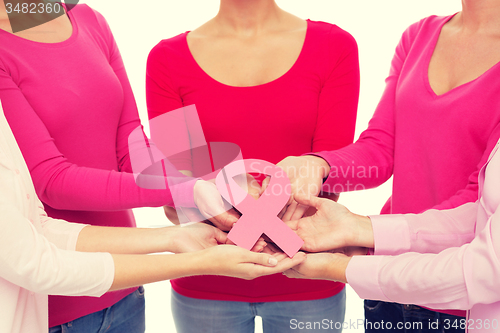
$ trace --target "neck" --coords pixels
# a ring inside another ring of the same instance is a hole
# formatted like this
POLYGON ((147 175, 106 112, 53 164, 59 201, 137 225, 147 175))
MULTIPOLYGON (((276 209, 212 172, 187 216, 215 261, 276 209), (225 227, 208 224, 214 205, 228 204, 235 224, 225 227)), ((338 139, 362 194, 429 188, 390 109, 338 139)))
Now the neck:
POLYGON ((262 31, 276 26, 279 22, 283 12, 277 5, 274 0, 221 0, 219 12, 215 18, 215 21, 226 28, 232 30, 234 33, 248 35, 255 35, 262 31))
POLYGON ((496 34, 500 34, 500 0, 462 0, 461 24, 465 30, 476 31, 495 32, 496 34))

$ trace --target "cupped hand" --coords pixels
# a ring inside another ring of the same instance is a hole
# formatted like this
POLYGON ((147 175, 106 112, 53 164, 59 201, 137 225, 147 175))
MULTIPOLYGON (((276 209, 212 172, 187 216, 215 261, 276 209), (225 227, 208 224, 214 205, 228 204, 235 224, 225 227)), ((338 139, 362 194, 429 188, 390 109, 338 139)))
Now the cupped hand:
POLYGON ((231 245, 220 245, 215 247, 205 250, 205 257, 204 262, 210 265, 207 274, 214 275, 218 275, 234 277, 250 280, 259 277, 283 272, 303 262, 306 256, 303 252, 298 252, 293 258, 289 258, 284 254, 277 254, 273 255, 262 253, 257 253, 249 251, 237 246, 231 245))
POLYGON ((346 270, 351 258, 351 257, 338 253, 316 253, 312 254, 307 254, 307 258, 300 264, 284 272, 285 275, 290 278, 309 279, 313 279, 328 280, 347 283, 346 274, 346 270))
POLYGON ((366 247, 370 248, 373 247, 373 232, 371 224, 371 220, 367 217, 360 216, 352 213, 345 207, 331 200, 314 197, 308 197, 297 195, 296 200, 302 205, 315 207, 317 211, 314 215, 297 220, 287 222, 288 226, 297 233, 298 236, 304 240, 303 250, 310 252, 321 252, 354 246, 366 247))
POLYGON ((198 251, 221 244, 227 243, 227 235, 219 229, 204 223, 191 223, 189 224, 185 224, 181 226, 169 227, 174 231, 172 238, 172 252, 177 253, 182 253, 198 251))

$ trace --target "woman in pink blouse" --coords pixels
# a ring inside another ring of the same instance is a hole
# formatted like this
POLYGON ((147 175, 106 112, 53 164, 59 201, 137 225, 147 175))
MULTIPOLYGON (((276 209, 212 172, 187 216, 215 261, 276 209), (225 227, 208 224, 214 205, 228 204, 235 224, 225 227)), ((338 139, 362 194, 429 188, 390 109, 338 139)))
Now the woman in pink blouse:
MULTIPOLYGON (((367 130, 363 132, 357 142, 343 149, 320 153, 315 156, 291 157, 278 164, 288 169, 297 192, 306 192, 308 186, 336 192, 352 191, 378 186, 394 175, 392 196, 383 208, 381 213, 418 213, 430 209, 450 209, 476 200, 479 188, 478 174, 500 136, 500 13, 500 0, 463 0, 463 9, 460 13, 444 17, 431 16, 412 25, 404 32, 393 59, 385 91, 367 130), (297 170, 308 177, 295 177, 297 170)), ((365 317, 371 321, 392 321, 394 325, 400 321, 411 323, 446 318, 452 320, 458 319, 447 315, 466 315, 463 311, 441 310, 437 313, 418 306, 365 301, 365 317)), ((293 203, 283 219, 298 219, 304 207, 297 209, 293 203)), ((376 332, 376 330, 367 326, 367 332, 376 332)))

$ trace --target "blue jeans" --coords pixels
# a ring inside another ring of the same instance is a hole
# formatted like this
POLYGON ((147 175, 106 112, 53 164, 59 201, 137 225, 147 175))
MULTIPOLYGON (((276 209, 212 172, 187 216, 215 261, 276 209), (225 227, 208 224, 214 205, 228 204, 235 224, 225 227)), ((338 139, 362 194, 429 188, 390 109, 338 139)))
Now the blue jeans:
POLYGON ((49 333, 145 333, 145 310, 144 287, 139 287, 136 291, 129 295, 110 307, 79 318, 65 324, 53 327, 49 329, 49 333))
POLYGON ((444 332, 462 333, 466 331, 459 328, 461 320, 465 320, 465 318, 461 317, 437 312, 413 305, 406 305, 377 301, 365 300, 364 306, 365 310, 365 333, 378 333, 382 331, 413 333, 433 333, 444 332))
POLYGON ((262 317, 263 327, 263 332, 275 333, 290 332, 341 332, 341 327, 344 321, 345 309, 345 289, 338 294, 330 298, 308 301, 272 302, 253 303, 241 302, 207 300, 185 297, 172 290, 172 310, 176 327, 178 333, 253 333, 255 326, 254 319, 256 315, 262 317))

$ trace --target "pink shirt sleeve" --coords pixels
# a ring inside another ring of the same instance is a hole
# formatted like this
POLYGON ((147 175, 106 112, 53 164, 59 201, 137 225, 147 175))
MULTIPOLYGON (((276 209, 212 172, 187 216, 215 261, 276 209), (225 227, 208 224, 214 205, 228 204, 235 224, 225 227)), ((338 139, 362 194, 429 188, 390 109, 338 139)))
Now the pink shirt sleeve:
POLYGON ((396 88, 401 70, 405 60, 411 41, 412 29, 406 31, 396 49, 395 55, 391 64, 390 74, 386 80, 386 88, 374 114, 369 123, 368 129, 364 131, 356 142, 340 150, 332 151, 324 151, 316 154, 326 160, 332 168, 330 174, 323 187, 324 192, 345 192, 354 190, 354 184, 363 183, 364 188, 370 188, 375 187, 383 183, 391 177, 393 172, 394 140, 395 131, 394 110, 396 88), (375 166, 378 168, 377 177, 366 177, 359 179, 352 172, 346 172, 354 165, 368 169, 375 166))
MULTIPOLYGON (((164 49, 159 44, 152 49, 148 57, 146 75, 146 96, 147 100, 148 116, 150 120, 156 117, 171 111, 176 110, 184 106, 181 96, 177 88, 172 81, 169 74, 168 65, 169 58, 164 49)), ((170 160, 178 170, 182 170, 193 171, 193 160, 191 152, 187 151, 175 155, 170 160)), ((182 132, 181 130, 179 134, 179 142, 190 142, 188 131, 182 132)), ((162 129, 151 126, 151 132, 162 129)))
MULTIPOLYGON (((124 94, 123 108, 117 130, 109 128, 100 130, 117 131, 116 155, 119 171, 83 167, 69 162, 60 151, 43 122, 8 73, 0 66, 0 92, 4 108, 14 110, 8 120, 27 163, 38 195, 42 201, 56 209, 91 211, 109 211, 143 207, 156 207, 173 204, 172 196, 169 189, 163 190, 144 189, 137 186, 132 172, 128 145, 128 136, 140 123, 136 105, 123 63, 115 42, 107 24, 100 14, 96 13, 97 18, 102 27, 109 45, 109 61, 122 86, 124 94)), ((189 207, 194 207, 193 182, 186 182, 176 203, 189 207)))
MULTIPOLYGON (((402 303, 417 304, 437 309, 469 309, 474 305, 480 303, 486 304, 496 302, 500 299, 500 264, 498 260, 500 239, 500 210, 497 211, 489 218, 484 229, 468 244, 447 249, 437 254, 429 254, 407 253, 392 257, 384 256, 356 257, 351 260, 346 273, 348 281, 360 297, 402 303)), ((433 210, 423 215, 409 218, 419 219, 418 223, 423 223, 427 220, 447 224, 451 230, 456 229, 449 223, 452 216, 458 217, 459 213, 463 213, 462 217, 470 217, 475 209, 473 205, 468 204, 466 208, 459 208, 450 214, 445 212, 433 210)))
POLYGON ((344 31, 333 30, 333 25, 330 37, 332 39, 328 45, 328 51, 333 59, 331 71, 323 84, 319 97, 318 112, 318 116, 313 140, 312 151, 317 152, 325 150, 335 150, 345 147, 353 142, 357 113, 360 85, 360 79, 358 49, 355 39, 349 34, 344 31), (341 53, 337 48, 342 48, 341 53))
POLYGON ((371 216, 375 243, 375 255, 396 255, 408 252, 429 253, 438 253, 448 248, 462 245, 471 242, 475 234, 475 224, 477 213, 477 203, 469 203, 451 210, 444 210, 440 212, 432 210, 426 212, 420 215, 412 214, 385 216, 387 215, 371 216))

